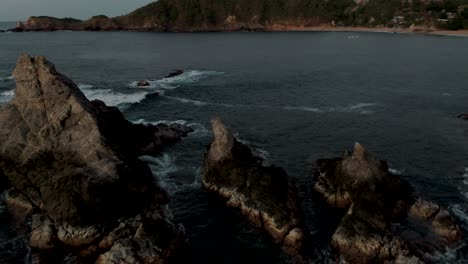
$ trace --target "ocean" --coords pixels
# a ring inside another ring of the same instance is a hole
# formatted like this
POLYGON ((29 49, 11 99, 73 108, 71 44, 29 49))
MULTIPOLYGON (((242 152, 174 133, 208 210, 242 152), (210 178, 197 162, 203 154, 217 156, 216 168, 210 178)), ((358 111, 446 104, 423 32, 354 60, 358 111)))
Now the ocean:
MULTIPOLYGON (((328 245, 330 222, 320 209, 320 203, 312 197, 312 164, 316 159, 340 156, 343 151, 352 149, 354 142, 360 142, 379 158, 388 161, 392 171, 410 182, 419 196, 433 200, 448 208, 466 231, 468 227, 468 122, 454 117, 459 113, 468 111, 468 38, 406 34, 326 32, 266 33, 147 33, 125 32, 37 32, 31 33, 0 33, 0 105, 8 102, 14 95, 15 82, 10 75, 20 54, 43 55, 53 62, 59 71, 73 79, 90 99, 101 99, 109 105, 118 106, 129 120, 142 123, 182 123, 193 127, 195 132, 157 157, 145 157, 162 186, 170 192, 172 200, 170 205, 176 222, 185 225, 194 254, 194 263, 288 263, 286 259, 266 234, 250 226, 236 210, 225 208, 222 202, 201 190, 200 177, 205 150, 211 139, 210 118, 221 117, 239 139, 243 140, 268 163, 283 167, 298 183, 307 225, 314 245, 310 250, 317 253, 317 263, 331 263, 328 245), (144 79, 151 80, 151 88, 137 88, 136 82, 144 79), (185 73, 174 78, 163 79, 169 72, 181 69, 185 73)), ((0 216, 0 255, 15 254, 10 242, 15 237, 4 211, 0 216)), ((464 244, 457 249, 439 252, 434 256, 441 263, 468 263, 468 250, 464 244)))

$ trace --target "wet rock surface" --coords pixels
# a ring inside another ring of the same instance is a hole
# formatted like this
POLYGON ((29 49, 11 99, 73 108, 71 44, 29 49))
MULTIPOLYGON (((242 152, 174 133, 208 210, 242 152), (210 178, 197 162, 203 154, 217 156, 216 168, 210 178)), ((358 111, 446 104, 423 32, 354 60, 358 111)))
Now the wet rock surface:
POLYGON ((146 87, 150 85, 150 84, 149 82, 145 80, 142 80, 138 82, 137 85, 139 87, 146 87))
POLYGON ((297 193, 294 181, 289 177, 284 170, 278 167, 265 167, 261 165, 261 159, 254 156, 249 148, 235 139, 220 119, 212 119, 212 128, 215 136, 208 148, 205 158, 203 181, 203 187, 227 199, 227 206, 239 208, 252 224, 267 231, 275 241, 281 245, 284 251, 299 261, 303 261, 304 230, 301 221, 298 203, 297 193))
POLYGON ((184 229, 171 222, 171 215, 167 208, 169 200, 167 193, 157 185, 147 164, 138 159, 139 155, 156 153, 165 145, 174 143, 192 130, 184 126, 171 127, 163 125, 155 126, 135 125, 127 121, 117 108, 108 107, 101 101, 90 102, 71 80, 57 72, 54 66, 43 57, 31 57, 24 55, 19 60, 13 73, 17 84, 14 100, 0 108, 0 175, 7 177, 12 188, 5 197, 5 202, 14 217, 30 229, 29 243, 33 251, 31 258, 38 263, 57 263, 66 257, 75 260, 70 263, 91 263, 97 260, 101 263, 163 263, 172 259, 173 254, 184 242, 184 229), (129 254, 121 254, 114 249, 123 246, 129 254))
POLYGON ((442 209, 437 205, 414 197, 411 186, 397 175, 390 174, 386 162, 377 159, 365 149, 361 144, 357 143, 353 153, 346 152, 342 158, 318 160, 315 165, 315 172, 316 182, 314 188, 324 199, 329 205, 345 212, 331 240, 331 246, 340 257, 349 263, 432 263, 424 258, 424 253, 429 253, 460 241, 461 237, 461 232, 453 217, 446 210, 442 209))

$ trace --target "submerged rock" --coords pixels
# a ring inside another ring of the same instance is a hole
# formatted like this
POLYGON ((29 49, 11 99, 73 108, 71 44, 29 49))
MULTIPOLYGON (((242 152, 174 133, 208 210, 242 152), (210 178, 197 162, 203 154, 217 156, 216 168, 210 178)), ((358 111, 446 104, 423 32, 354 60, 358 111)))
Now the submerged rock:
POLYGON ((178 76, 184 73, 184 71, 182 70, 176 70, 172 72, 166 76, 164 77, 166 78, 170 78, 178 76))
POLYGON ((142 80, 138 82, 137 85, 139 87, 145 87, 150 86, 150 83, 146 80, 142 80))
POLYGON ((325 201, 333 207, 347 210, 331 240, 332 248, 348 263, 409 263, 402 260, 410 260, 418 264, 418 258, 423 258, 417 245, 407 234, 416 234, 416 240, 424 239, 418 232, 424 235, 431 233, 435 239, 428 239, 424 250, 432 250, 441 249, 460 240, 461 232, 454 220, 447 211, 443 210, 437 205, 414 198, 411 186, 398 176, 390 174, 386 162, 379 160, 372 155, 357 142, 353 153, 345 153, 342 158, 320 160, 316 161, 315 171, 316 181, 314 189, 324 197, 325 201), (417 219, 419 228, 405 227, 403 223, 417 219))
POLYGON ((254 156, 249 148, 235 139, 220 119, 213 119, 212 124, 214 138, 209 146, 205 156, 203 182, 204 188, 228 199, 227 205, 241 209, 242 213, 255 225, 267 231, 277 243, 281 244, 284 250, 289 254, 300 259, 304 240, 304 232, 301 222, 296 188, 294 182, 283 169, 276 167, 265 167, 261 165, 261 159, 254 156))
POLYGON ((457 117, 458 118, 459 118, 463 119, 468 120, 468 113, 460 113, 462 114, 458 114, 457 117))
POLYGON ((30 246, 35 250, 47 250, 47 254, 35 254, 33 258, 42 259, 46 263, 53 263, 68 254, 74 254, 77 263, 86 263, 104 259, 104 263, 128 263, 125 255, 113 253, 117 245, 125 244, 137 261, 132 263, 155 263, 153 259, 158 259, 159 263, 169 259, 184 240, 183 230, 172 223, 170 214, 167 210, 168 194, 156 184, 148 165, 138 159, 139 155, 157 152, 164 144, 173 143, 191 130, 172 127, 135 125, 127 121, 117 108, 108 107, 101 101, 90 102, 72 81, 56 71, 55 67, 43 57, 30 57, 26 55, 20 57, 13 73, 16 80, 15 98, 0 109, 0 175, 6 175, 13 189, 6 198, 7 205, 20 216, 32 219, 30 246))
POLYGON ((18 21, 15 27, 7 30, 9 32, 24 32, 26 29, 25 25, 20 21, 18 21))

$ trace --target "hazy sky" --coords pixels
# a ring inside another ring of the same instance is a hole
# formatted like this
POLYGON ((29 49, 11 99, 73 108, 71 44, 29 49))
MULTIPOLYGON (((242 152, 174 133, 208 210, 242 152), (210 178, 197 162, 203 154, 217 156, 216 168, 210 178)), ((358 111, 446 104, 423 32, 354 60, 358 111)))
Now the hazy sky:
POLYGON ((42 16, 40 15, 59 17, 73 17, 81 19, 85 19, 95 15, 103 14, 109 16, 115 16, 129 13, 135 9, 157 0, 0 0, 0 21, 10 21, 25 20, 31 16, 42 16))

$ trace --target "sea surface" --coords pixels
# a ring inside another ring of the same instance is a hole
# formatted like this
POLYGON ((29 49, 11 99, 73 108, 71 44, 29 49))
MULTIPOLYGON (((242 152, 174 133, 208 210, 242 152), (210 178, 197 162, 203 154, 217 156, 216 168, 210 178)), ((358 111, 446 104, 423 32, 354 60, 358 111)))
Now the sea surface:
MULTIPOLYGON (((196 131, 174 147, 166 150, 157 157, 141 157, 149 162, 155 175, 172 196, 171 206, 176 222, 184 224, 194 251, 194 263, 246 264, 251 263, 288 263, 280 251, 264 233, 250 226, 236 210, 224 208, 222 202, 201 190, 200 177, 205 149, 211 139, 210 118, 221 117, 237 136, 265 159, 265 163, 281 166, 293 177, 297 178, 306 218, 314 244, 310 251, 317 255, 316 263, 330 263, 328 244, 330 237, 330 220, 312 196, 312 164, 316 159, 340 156, 343 151, 352 149, 355 142, 360 142, 381 159, 387 160, 393 171, 411 183, 418 195, 435 201, 448 208, 466 231, 468 227, 468 122, 454 117, 468 109, 468 38, 415 35, 409 34, 316 32, 278 33, 176 33, 88 32, 54 32, 50 33, 0 33, 0 105, 13 98, 15 82, 10 75, 20 54, 43 55, 55 63, 59 71, 73 79, 90 99, 98 99, 120 108, 129 120, 142 123, 182 123, 193 127, 196 131), (151 80, 151 88, 137 88, 136 82, 145 79, 151 80), (184 74, 174 78, 164 79, 167 74, 178 69, 185 70, 184 74)), ((4 212, 0 218, 0 256, 16 253, 11 242, 14 237, 4 212)), ((467 245, 461 244, 457 250, 442 250, 434 255, 438 263, 468 263, 467 245)))

